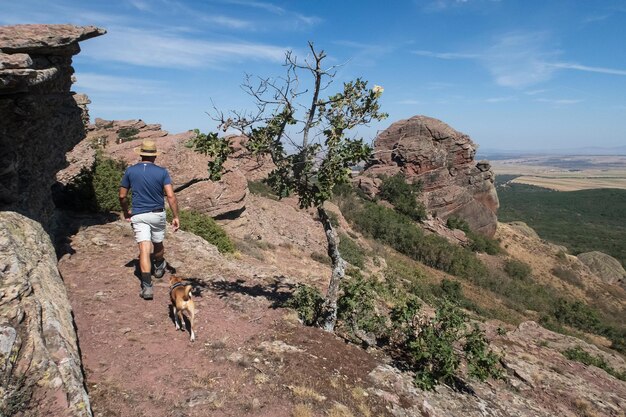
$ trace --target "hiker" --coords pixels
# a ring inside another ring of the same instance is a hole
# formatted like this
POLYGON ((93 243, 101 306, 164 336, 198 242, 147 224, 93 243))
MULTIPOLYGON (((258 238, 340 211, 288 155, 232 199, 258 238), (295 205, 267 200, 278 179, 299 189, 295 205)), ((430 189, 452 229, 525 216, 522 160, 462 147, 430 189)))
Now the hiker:
POLYGON ((164 193, 173 214, 172 225, 175 233, 180 227, 177 201, 168 171, 154 163, 158 153, 155 141, 144 140, 141 146, 133 149, 141 158, 141 162, 127 168, 121 181, 119 193, 119 199, 125 219, 131 222, 139 248, 139 262, 141 274, 141 288, 140 297, 146 300, 153 300, 153 290, 151 278, 151 268, 150 255, 153 244, 154 248, 153 258, 155 278, 162 278, 165 272, 166 265, 163 242, 165 234, 166 220, 166 214, 164 206, 164 193), (132 190, 132 214, 129 210, 129 203, 127 198, 128 190, 132 190))

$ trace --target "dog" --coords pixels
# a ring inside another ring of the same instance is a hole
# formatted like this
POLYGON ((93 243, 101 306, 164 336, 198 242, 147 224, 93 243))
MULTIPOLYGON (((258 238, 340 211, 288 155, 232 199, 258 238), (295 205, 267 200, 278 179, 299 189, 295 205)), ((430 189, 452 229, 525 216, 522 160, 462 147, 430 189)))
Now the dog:
POLYGON ((195 329, 194 324, 195 308, 193 299, 191 297, 191 293, 193 289, 192 285, 184 281, 179 277, 172 275, 170 278, 170 297, 172 305, 175 324, 177 330, 185 330, 185 324, 183 316, 183 312, 187 312, 190 324, 190 340, 195 342, 195 329))

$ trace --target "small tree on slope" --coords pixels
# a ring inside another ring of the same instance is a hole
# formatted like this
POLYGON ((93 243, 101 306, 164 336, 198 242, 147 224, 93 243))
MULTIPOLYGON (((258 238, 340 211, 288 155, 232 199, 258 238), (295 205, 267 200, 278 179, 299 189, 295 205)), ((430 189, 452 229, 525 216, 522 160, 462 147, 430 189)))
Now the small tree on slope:
MULTIPOLYGON (((301 208, 315 207, 327 238, 328 254, 332 261, 332 275, 318 325, 328 331, 333 331, 336 323, 339 286, 345 275, 345 265, 338 248, 337 236, 326 211, 323 206, 325 201, 331 198, 334 186, 348 181, 351 166, 369 159, 373 149, 360 138, 350 138, 346 136, 357 127, 387 117, 380 109, 378 101, 382 93, 382 88, 376 86, 370 90, 366 81, 358 79, 343 84, 343 89, 323 100, 319 96, 331 85, 336 74, 335 67, 323 68, 322 63, 327 56, 324 51, 317 51, 309 41, 310 56, 301 63, 288 50, 285 60, 286 75, 275 79, 246 77, 242 87, 253 99, 256 106, 255 112, 231 112, 226 115, 216 109, 214 116, 222 130, 235 129, 249 138, 246 148, 254 154, 269 154, 276 167, 268 176, 267 181, 280 198, 296 193, 301 208), (305 89, 299 73, 304 73, 312 78, 311 88, 305 89)), ((213 159, 209 164, 210 179, 219 179, 223 164, 230 152, 227 139, 218 137, 216 133, 202 134, 198 130, 194 143, 196 151, 209 155, 213 159)))

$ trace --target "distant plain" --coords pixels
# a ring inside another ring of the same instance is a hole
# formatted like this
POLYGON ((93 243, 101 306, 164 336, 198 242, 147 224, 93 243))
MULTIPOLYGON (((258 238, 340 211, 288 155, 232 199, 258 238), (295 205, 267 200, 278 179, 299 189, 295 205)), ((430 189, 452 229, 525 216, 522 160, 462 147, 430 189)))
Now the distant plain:
POLYGON ((511 175, 516 177, 510 180, 512 184, 526 184, 559 191, 571 191, 606 188, 626 189, 626 155, 589 156, 581 155, 570 156, 550 155, 533 155, 529 156, 512 156, 507 159, 492 159, 491 164, 496 175, 511 175))

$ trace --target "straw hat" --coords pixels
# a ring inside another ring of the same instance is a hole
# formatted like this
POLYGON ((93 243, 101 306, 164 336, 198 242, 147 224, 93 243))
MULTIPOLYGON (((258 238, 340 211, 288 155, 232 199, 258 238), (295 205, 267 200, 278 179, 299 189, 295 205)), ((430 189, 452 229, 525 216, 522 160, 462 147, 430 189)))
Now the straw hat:
POLYGON ((156 156, 160 154, 160 152, 157 152, 157 148, 155 142, 151 140, 144 140, 141 146, 139 147, 134 148, 134 152, 141 156, 156 156))

